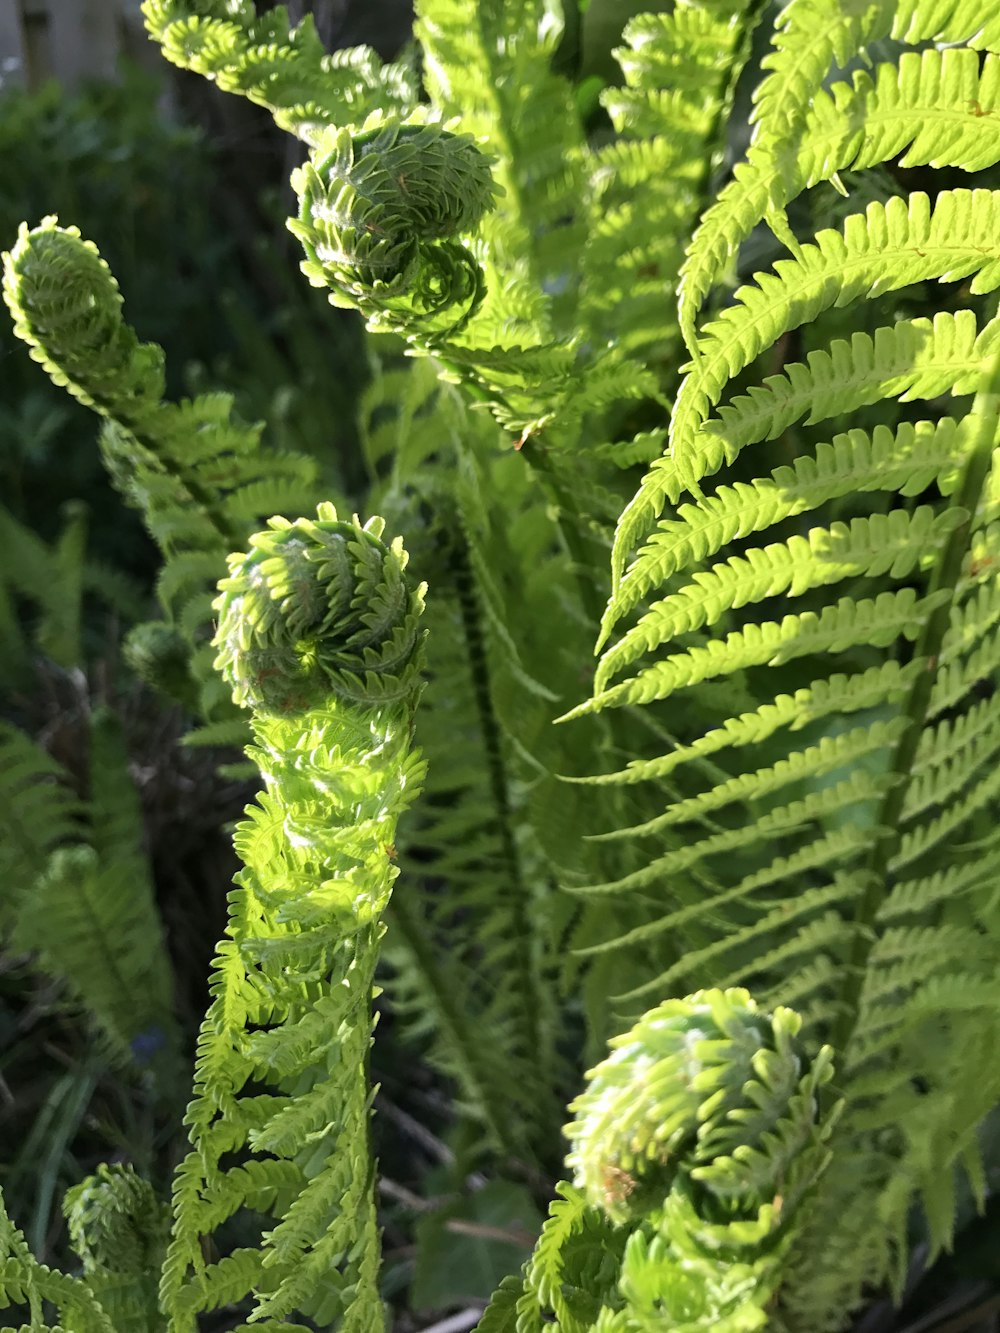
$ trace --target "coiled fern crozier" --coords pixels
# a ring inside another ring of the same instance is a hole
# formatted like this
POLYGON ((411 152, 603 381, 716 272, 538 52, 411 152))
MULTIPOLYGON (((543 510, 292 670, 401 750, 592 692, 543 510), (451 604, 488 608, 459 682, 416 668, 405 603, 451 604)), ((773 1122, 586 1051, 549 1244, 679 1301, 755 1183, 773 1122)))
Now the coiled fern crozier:
POLYGON ((194 1329, 198 1313, 253 1295, 255 1317, 279 1321, 300 1314, 366 1333, 384 1326, 377 1286, 379 1247, 368 1124, 371 1094, 367 1074, 372 1025, 371 1004, 382 918, 396 873, 393 848, 397 818, 419 789, 423 765, 411 748, 414 711, 420 690, 422 588, 408 583, 401 540, 385 545, 380 520, 344 522, 325 504, 314 520, 274 520, 231 563, 216 603, 218 664, 240 705, 252 708, 253 748, 266 788, 236 832, 236 847, 245 865, 230 901, 229 938, 221 945, 211 985, 214 997, 199 1038, 194 1098, 187 1113, 193 1149, 176 1172, 173 1227, 160 1296, 172 1330, 194 1329), (240 1208, 276 1217, 258 1246, 240 1246, 208 1263, 204 1245, 240 1208))
POLYGON ((827 1143, 838 1109, 823 1090, 833 1073, 828 1046, 809 1059, 797 1039, 802 1020, 789 1009, 761 1013, 745 990, 706 991, 658 1005, 611 1045, 611 1054, 589 1073, 586 1090, 569 1106, 575 1117, 567 1127, 574 1181, 559 1187, 562 1199, 554 1204, 520 1289, 511 1283, 499 1292, 481 1327, 481 1333, 503 1328, 508 1312, 515 1311, 517 1333, 548 1327, 544 1315, 554 1315, 560 1328, 622 1333, 658 1328, 685 1333, 711 1328, 734 1333, 765 1327, 800 1204, 829 1159, 827 1143))
POLYGON ((471 252, 454 237, 474 231, 493 203, 497 188, 487 159, 469 135, 457 135, 434 125, 387 123, 353 136, 345 129, 335 133, 331 146, 298 173, 296 187, 301 199, 300 217, 289 224, 302 241, 308 258, 303 271, 318 285, 331 287, 336 304, 355 306, 368 315, 372 327, 406 328, 408 318, 430 320, 440 312, 457 308, 460 314, 447 331, 454 334, 470 320, 486 295, 482 270, 471 252), (402 299, 407 303, 394 317, 392 307, 402 299))

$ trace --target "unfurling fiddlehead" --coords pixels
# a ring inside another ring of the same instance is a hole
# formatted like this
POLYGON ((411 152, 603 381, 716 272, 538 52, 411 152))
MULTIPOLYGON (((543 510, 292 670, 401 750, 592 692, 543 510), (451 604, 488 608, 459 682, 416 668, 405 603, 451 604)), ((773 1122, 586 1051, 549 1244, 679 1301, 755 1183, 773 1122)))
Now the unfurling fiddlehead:
POLYGON ((16 244, 4 259, 4 294, 18 336, 28 344, 31 356, 41 364, 52 380, 86 405, 131 429, 143 425, 164 392, 163 352, 154 344, 140 342, 132 328, 122 318, 122 297, 111 272, 92 242, 84 241, 76 227, 61 228, 54 217, 46 217, 38 227, 21 226, 16 244))
POLYGON ((267 787, 236 832, 236 847, 245 864, 231 898, 229 937, 220 947, 211 989, 215 998, 201 1032, 194 1099, 188 1112, 193 1150, 177 1172, 174 1236, 164 1268, 161 1301, 175 1331, 194 1329, 199 1312, 253 1295, 255 1319, 287 1320, 295 1313, 362 1333, 384 1327, 376 1280, 379 1252, 368 1129, 371 1096, 367 1076, 374 970, 384 911, 396 873, 392 861, 396 821, 418 789, 423 767, 410 747, 414 711, 420 690, 422 588, 408 584, 401 542, 382 543, 382 520, 343 522, 324 504, 315 520, 273 520, 231 564, 217 600, 219 664, 240 704, 251 707, 256 759, 267 787), (242 1207, 279 1218, 256 1247, 239 1248, 210 1265, 204 1257, 205 1240, 242 1207))
POLYGON ((123 315, 123 299, 112 273, 94 245, 50 216, 34 229, 22 225, 16 245, 4 259, 3 293, 19 336, 55 382, 105 418, 100 447, 109 476, 130 505, 138 509, 166 561, 157 586, 167 619, 135 633, 127 652, 138 674, 188 707, 219 723, 235 714, 211 665, 206 622, 211 618, 211 590, 228 552, 241 546, 269 513, 295 513, 314 502, 316 466, 307 456, 261 448, 262 425, 240 421, 229 395, 210 393, 176 403, 164 400, 165 358, 159 345, 141 342, 123 315))
POLYGON ((102 1164, 96 1172, 67 1192, 62 1203, 73 1248, 82 1261, 83 1280, 107 1312, 114 1328, 153 1333, 162 1327, 157 1304, 157 1278, 169 1229, 169 1209, 158 1199, 151 1185, 127 1165, 102 1164))
POLYGON ((566 1162, 575 1171, 575 1185, 564 1187, 528 1268, 526 1286, 517 1306, 525 1330, 535 1330, 531 1317, 550 1307, 569 1326, 627 1333, 670 1327, 673 1333, 741 1333, 766 1326, 765 1312, 781 1281, 782 1260, 793 1237, 797 1206, 826 1163, 835 1107, 821 1105, 822 1089, 832 1077, 831 1051, 824 1046, 810 1061, 796 1040, 802 1020, 789 1008, 760 1012, 745 989, 700 991, 682 1000, 670 1000, 647 1012, 630 1031, 612 1042, 610 1055, 589 1074, 587 1088, 570 1107, 575 1119, 566 1129, 573 1146, 566 1162), (604 1252, 603 1271, 580 1272, 596 1242, 604 1252), (573 1284, 589 1295, 574 1307, 573 1284))
POLYGON ((302 268, 313 284, 330 288, 333 303, 360 308, 373 328, 389 328, 407 332, 418 323, 426 334, 458 332, 476 312, 486 291, 480 263, 459 237, 473 231, 494 205, 499 188, 492 178, 489 159, 468 134, 453 133, 436 124, 403 124, 392 120, 354 134, 343 128, 321 141, 311 160, 294 174, 292 183, 300 200, 300 214, 288 224, 304 246, 307 258, 302 268), (448 313, 447 323, 435 318, 448 313))

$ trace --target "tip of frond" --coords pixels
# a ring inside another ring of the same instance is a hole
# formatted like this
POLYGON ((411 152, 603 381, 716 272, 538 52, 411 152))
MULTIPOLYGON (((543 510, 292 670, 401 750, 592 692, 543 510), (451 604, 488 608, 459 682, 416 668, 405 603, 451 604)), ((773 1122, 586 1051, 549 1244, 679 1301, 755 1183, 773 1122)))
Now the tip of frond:
POLYGON ((602 653, 610 638, 618 618, 615 599, 609 599, 608 605, 602 617, 598 634, 593 651, 595 657, 602 653))
MULTIPOLYGON (((571 721, 581 717, 593 714, 601 710, 602 704, 602 696, 596 696, 582 702, 553 720, 556 725, 571 721)), ((585 781, 587 779, 566 779, 575 782, 585 781)))

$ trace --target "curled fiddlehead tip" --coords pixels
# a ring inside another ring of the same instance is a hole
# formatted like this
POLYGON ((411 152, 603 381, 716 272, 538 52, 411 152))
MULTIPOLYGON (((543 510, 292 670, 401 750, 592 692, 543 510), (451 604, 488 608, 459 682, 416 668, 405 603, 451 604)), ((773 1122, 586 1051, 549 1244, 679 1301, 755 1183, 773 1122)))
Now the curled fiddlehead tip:
POLYGON ((159 1265, 169 1230, 169 1207, 156 1197, 153 1187, 129 1166, 118 1164, 101 1164, 95 1173, 67 1191, 62 1205, 73 1247, 81 1259, 85 1274, 102 1270, 143 1277, 159 1265))
POLYGON ((55 382, 98 411, 111 411, 126 421, 160 400, 164 387, 162 350, 154 345, 140 343, 122 316, 122 297, 111 271, 92 242, 84 240, 76 227, 62 228, 52 215, 33 229, 22 223, 16 245, 4 258, 3 294, 14 321, 15 331, 55 382))
POLYGON ((419 626, 425 585, 413 586, 404 575, 407 556, 398 537, 390 545, 382 541, 383 520, 371 517, 367 523, 339 521, 333 505, 320 505, 316 520, 272 518, 267 530, 251 536, 249 551, 229 557, 230 575, 219 583, 216 666, 231 686, 235 703, 271 715, 285 715, 324 705, 337 697, 372 706, 416 696, 420 681, 422 632, 419 626))
POLYGON ((766 1207, 773 1222, 791 1198, 804 1190, 825 1163, 824 1145, 833 1117, 821 1114, 818 1091, 832 1076, 831 1052, 825 1046, 810 1062, 797 1039, 802 1019, 783 1006, 770 1013, 759 1010, 746 990, 716 988, 665 1002, 645 1014, 630 1031, 611 1042, 611 1054, 588 1075, 588 1086, 570 1107, 575 1117, 566 1131, 574 1146, 567 1160, 590 1201, 618 1222, 656 1207, 675 1190, 708 1222, 756 1216, 766 1207))
POLYGON ((363 308, 370 316, 380 309, 399 309, 418 316, 431 316, 458 306, 463 309, 456 328, 470 319, 485 293, 481 266, 458 238, 475 230, 484 215, 493 209, 500 188, 491 175, 490 160, 469 135, 452 132, 439 125, 389 121, 354 134, 342 128, 325 140, 308 163, 292 177, 300 202, 299 217, 288 222, 308 254, 303 269, 314 285, 330 287, 334 301, 363 308))

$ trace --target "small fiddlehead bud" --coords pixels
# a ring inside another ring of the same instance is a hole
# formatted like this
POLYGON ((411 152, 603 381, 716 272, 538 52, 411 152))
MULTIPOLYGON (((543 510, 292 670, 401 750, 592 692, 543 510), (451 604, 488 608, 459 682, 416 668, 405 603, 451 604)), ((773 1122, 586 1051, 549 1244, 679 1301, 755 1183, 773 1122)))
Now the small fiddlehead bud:
POLYGON ((611 1054, 589 1074, 587 1090, 570 1106, 576 1117, 566 1130, 574 1146, 567 1160, 591 1203, 619 1222, 660 1202, 674 1188, 683 1188, 710 1221, 736 1215, 755 1216, 765 1204, 780 1211, 795 1161, 816 1136, 819 1088, 832 1076, 831 1051, 826 1047, 810 1062, 796 1039, 802 1022, 794 1011, 780 1007, 769 1013, 759 1010, 745 989, 701 991, 681 1000, 670 1000, 647 1012, 630 1031, 613 1041, 611 1054))
POLYGON ((82 1262, 85 1274, 100 1270, 146 1277, 158 1268, 169 1231, 169 1208, 157 1198, 151 1185, 128 1166, 117 1164, 101 1164, 95 1173, 67 1191, 62 1204, 72 1245, 82 1262))
POLYGON ((382 542, 383 520, 343 522, 331 505, 321 505, 316 520, 272 518, 267 530, 251 537, 249 552, 229 557, 230 576, 222 581, 215 606, 219 614, 216 665, 233 689, 234 701, 265 714, 287 715, 320 706, 332 696, 362 704, 380 705, 412 695, 419 683, 423 587, 412 587, 404 577, 407 556, 398 537, 390 546, 382 542))
MULTIPOLYGON (((128 1329, 137 1333, 153 1333, 163 1327, 157 1299, 157 1277, 167 1243, 170 1216, 168 1206, 158 1198, 152 1186, 127 1165, 101 1164, 95 1173, 67 1192, 62 1203, 73 1247, 82 1262, 83 1280, 108 1315, 113 1329, 128 1329)), ((67 1319, 67 1326, 90 1328, 90 1324, 71 1325, 67 1319)))
POLYGON ((393 327, 413 318, 432 317, 460 306, 462 314, 443 331, 453 332, 470 319, 486 293, 481 268, 471 251, 458 238, 475 230, 484 215, 494 207, 499 188, 492 177, 489 160, 468 134, 453 133, 436 124, 406 124, 391 122, 353 134, 342 128, 323 141, 310 162, 293 175, 293 184, 300 199, 300 215, 288 225, 304 246, 308 258, 302 267, 314 285, 330 287, 334 302, 360 308, 372 324, 393 327))
POLYGON ((60 228, 55 217, 46 217, 36 229, 22 223, 16 245, 4 259, 3 293, 14 321, 15 333, 29 345, 30 355, 42 365, 56 384, 63 386, 86 405, 130 424, 160 402, 164 389, 163 353, 157 345, 141 343, 122 317, 122 297, 112 273, 92 242, 84 240, 76 227, 60 228))
POLYGON ((123 655, 127 664, 142 681, 164 694, 192 713, 197 712, 198 702, 197 685, 190 671, 190 647, 177 628, 168 622, 158 620, 141 623, 128 632, 123 645, 123 655))
POLYGON ((575 1173, 575 1186, 562 1186, 525 1275, 515 1308, 525 1327, 535 1328, 550 1310, 564 1325, 613 1333, 669 1328, 674 1333, 745 1333, 768 1326, 768 1310, 781 1283, 800 1202, 826 1164, 835 1108, 820 1102, 833 1072, 829 1047, 809 1059, 799 1038, 801 1019, 791 1010, 760 1011, 744 989, 703 991, 658 1005, 613 1043, 610 1056, 589 1073, 587 1088, 571 1107, 575 1119, 566 1129, 573 1146, 566 1162, 575 1173))

